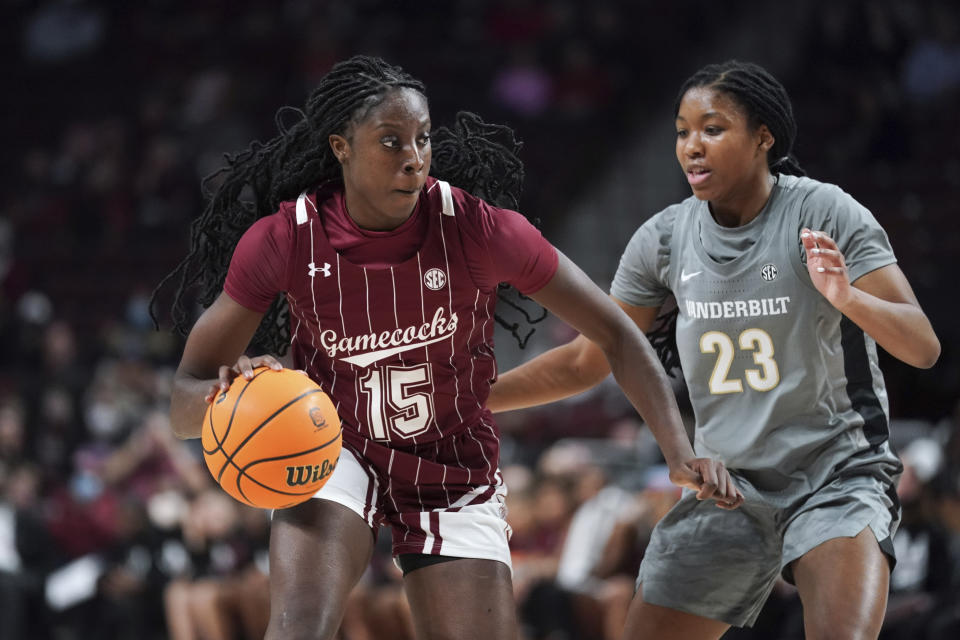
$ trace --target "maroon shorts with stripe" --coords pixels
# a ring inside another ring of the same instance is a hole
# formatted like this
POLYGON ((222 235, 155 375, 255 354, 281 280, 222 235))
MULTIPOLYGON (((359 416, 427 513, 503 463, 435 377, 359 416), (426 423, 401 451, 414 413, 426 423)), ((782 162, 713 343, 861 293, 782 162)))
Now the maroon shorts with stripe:
POLYGON ((388 525, 392 528, 393 554, 416 553, 498 560, 511 567, 508 543, 511 531, 506 522, 505 486, 498 468, 499 439, 492 426, 482 423, 434 442, 417 444, 405 448, 391 447, 344 432, 345 440, 339 463, 331 478, 314 497, 333 501, 348 507, 362 517, 375 532, 382 526, 388 525))

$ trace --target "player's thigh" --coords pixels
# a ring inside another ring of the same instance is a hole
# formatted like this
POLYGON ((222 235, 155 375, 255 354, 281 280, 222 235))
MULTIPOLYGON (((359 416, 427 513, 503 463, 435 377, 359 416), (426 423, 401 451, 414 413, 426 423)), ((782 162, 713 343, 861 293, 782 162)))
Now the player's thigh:
MULTIPOLYGON (((637 582, 644 589, 642 602, 735 626, 752 626, 780 573, 782 544, 777 524, 777 511, 756 497, 733 511, 718 508, 712 501, 698 501, 692 491, 685 491, 683 497, 656 525, 644 555, 637 582)), ((753 496, 746 483, 740 483, 745 495, 753 496)))
POLYGON ((660 640, 712 640, 721 637, 730 626, 724 622, 645 602, 643 598, 643 584, 637 590, 629 608, 622 638, 626 640, 644 640, 650 638, 656 638, 660 640))
POLYGON ((410 572, 404 578, 404 586, 412 611, 417 639, 422 640, 456 638, 460 640, 513 640, 517 634, 516 608, 513 596, 511 573, 507 565, 496 560, 468 558, 457 559, 423 567, 410 572))
POLYGON ((868 525, 856 536, 830 539, 816 547, 792 563, 792 571, 804 609, 804 623, 808 638, 847 638, 853 640, 864 638, 876 638, 880 631, 885 613, 890 574, 889 561, 877 541, 872 529, 868 525))
POLYGON ((893 481, 878 464, 863 467, 863 473, 835 478, 807 498, 788 524, 784 537, 784 576, 796 583, 803 605, 808 637, 874 638, 879 632, 885 611, 891 559, 894 553, 891 537, 900 516, 895 503, 893 481))
MULTIPOLYGON (((271 633, 283 631, 276 626, 281 622, 310 625, 338 626, 349 593, 361 577, 371 558, 374 542, 373 532, 362 517, 346 506, 325 499, 311 499, 299 505, 274 512, 271 528, 270 547, 271 633)), ((281 633, 275 637, 289 637, 281 633)))
POLYGON ((319 588, 324 606, 342 609, 347 596, 368 566, 373 551, 375 526, 380 517, 375 506, 377 498, 373 471, 346 446, 333 474, 313 498, 293 507, 273 511, 270 544, 270 569, 271 601, 275 604, 279 600, 296 604, 305 601, 305 606, 317 608, 319 588))

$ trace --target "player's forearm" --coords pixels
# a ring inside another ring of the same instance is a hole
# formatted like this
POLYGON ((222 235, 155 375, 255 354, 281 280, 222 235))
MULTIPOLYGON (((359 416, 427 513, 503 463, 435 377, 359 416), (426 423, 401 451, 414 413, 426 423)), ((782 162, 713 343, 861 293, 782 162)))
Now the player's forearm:
POLYGON ((694 457, 694 452, 682 422, 674 394, 666 374, 653 349, 639 331, 624 331, 617 347, 605 349, 613 374, 630 401, 644 419, 659 445, 667 463, 671 468, 694 457))
POLYGON ((853 287, 850 301, 839 310, 869 335, 886 351, 903 362, 919 368, 929 368, 935 364, 940 354, 940 343, 927 317, 918 306, 905 302, 890 302, 853 287))
POLYGON ((610 373, 609 365, 598 348, 582 336, 578 336, 575 340, 546 352, 529 361, 501 375, 492 387, 487 406, 495 412, 527 408, 559 400, 587 390, 595 386, 610 373))
POLYGON ((179 438, 184 439, 200 437, 202 423, 208 404, 204 399, 207 393, 216 380, 201 380, 179 373, 175 375, 171 395, 171 406, 170 415, 172 432, 179 438))
POLYGON ((191 330, 186 342, 181 360, 174 377, 171 399, 171 427, 175 435, 182 439, 200 437, 202 421, 207 408, 206 396, 220 383, 226 389, 226 382, 221 382, 218 376, 222 366, 237 363, 247 347, 264 314, 246 308, 233 300, 226 293, 222 293, 211 306, 203 312, 191 330))

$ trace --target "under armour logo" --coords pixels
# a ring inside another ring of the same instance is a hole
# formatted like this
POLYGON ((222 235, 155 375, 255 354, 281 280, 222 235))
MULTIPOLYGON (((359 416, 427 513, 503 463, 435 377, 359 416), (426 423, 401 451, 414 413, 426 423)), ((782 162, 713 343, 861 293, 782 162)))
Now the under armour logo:
POLYGON ((322 272, 325 278, 331 276, 331 270, 330 272, 331 265, 325 262, 322 267, 316 267, 314 263, 310 262, 308 266, 309 271, 308 274, 311 278, 314 277, 317 272, 322 272))

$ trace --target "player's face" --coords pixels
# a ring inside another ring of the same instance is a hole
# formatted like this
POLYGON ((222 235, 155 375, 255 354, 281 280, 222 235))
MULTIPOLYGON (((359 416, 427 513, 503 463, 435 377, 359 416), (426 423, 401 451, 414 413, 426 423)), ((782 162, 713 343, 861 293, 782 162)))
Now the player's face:
POLYGON ((676 155, 696 198, 710 201, 713 207, 733 206, 744 201, 750 201, 765 188, 770 176, 767 164, 767 153, 774 140, 766 126, 751 127, 744 109, 726 93, 703 87, 695 87, 687 91, 681 101, 676 120, 676 155))
POLYGON ((330 145, 342 164, 348 213, 361 228, 384 230, 396 228, 411 215, 430 169, 431 157, 430 132, 431 123, 426 98, 414 89, 403 88, 389 91, 382 102, 371 110, 363 120, 353 125, 347 137, 330 135, 330 145))

